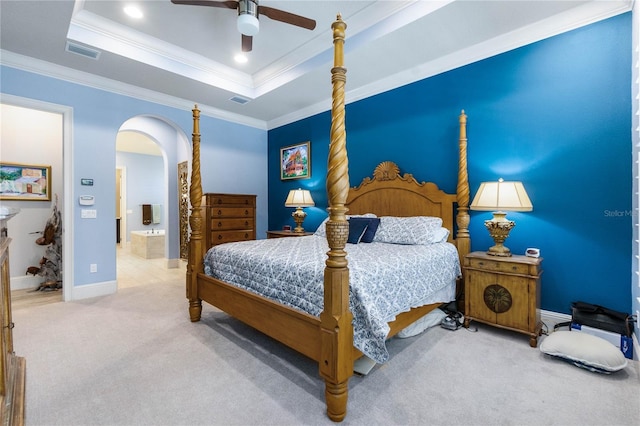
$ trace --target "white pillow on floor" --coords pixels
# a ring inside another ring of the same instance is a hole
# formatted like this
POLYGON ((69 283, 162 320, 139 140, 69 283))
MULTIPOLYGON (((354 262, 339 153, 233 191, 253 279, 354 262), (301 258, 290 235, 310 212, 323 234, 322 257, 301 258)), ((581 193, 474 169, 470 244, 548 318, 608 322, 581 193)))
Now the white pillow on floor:
POLYGON ((578 367, 587 369, 591 371, 608 374, 622 369, 627 366, 627 360, 619 349, 609 342, 599 337, 591 335, 586 333, 574 331, 555 331, 543 339, 539 349, 544 353, 548 355, 560 358, 573 364, 578 367))

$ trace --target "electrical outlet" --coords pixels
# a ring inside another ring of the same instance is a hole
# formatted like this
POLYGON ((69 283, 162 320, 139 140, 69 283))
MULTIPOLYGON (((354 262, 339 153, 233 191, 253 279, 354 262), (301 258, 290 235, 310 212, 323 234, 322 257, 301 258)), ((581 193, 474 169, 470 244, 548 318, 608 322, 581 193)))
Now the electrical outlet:
POLYGON ((640 310, 636 310, 636 327, 639 331, 640 329, 640 310))
POLYGON ((96 273, 97 271, 97 264, 90 264, 90 273, 96 273))

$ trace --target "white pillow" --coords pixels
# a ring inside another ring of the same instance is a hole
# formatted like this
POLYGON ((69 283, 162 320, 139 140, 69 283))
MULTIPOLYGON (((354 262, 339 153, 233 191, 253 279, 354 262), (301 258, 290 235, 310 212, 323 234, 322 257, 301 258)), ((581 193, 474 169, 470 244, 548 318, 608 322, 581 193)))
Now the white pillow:
POLYGON ((440 228, 435 230, 431 235, 429 242, 431 244, 446 242, 450 233, 449 229, 442 227, 440 228))
POLYGON ((443 318, 447 316, 447 315, 442 309, 436 308, 402 330, 395 335, 400 338, 405 338, 412 337, 421 333, 427 329, 434 326, 441 324, 443 318))
MULTIPOLYGON (((330 217, 326 217, 323 221, 318 227, 314 233, 315 236, 326 237, 326 223, 328 222, 329 218, 330 217)), ((367 214, 359 215, 347 215, 347 219, 353 217, 377 217, 375 214, 371 213, 365 213, 367 214)))
POLYGON ((602 338, 581 332, 573 331, 555 331, 543 339, 540 345, 540 351, 548 355, 560 358, 573 364, 578 367, 587 369, 591 371, 608 374, 622 369, 627 366, 627 360, 619 349, 612 344, 602 338))
POLYGON ((432 244, 432 240, 437 239, 433 234, 440 231, 442 227, 442 219, 438 217, 423 216, 403 217, 397 217, 385 216, 380 218, 381 222, 373 241, 378 242, 395 244, 418 245, 423 245, 432 244))

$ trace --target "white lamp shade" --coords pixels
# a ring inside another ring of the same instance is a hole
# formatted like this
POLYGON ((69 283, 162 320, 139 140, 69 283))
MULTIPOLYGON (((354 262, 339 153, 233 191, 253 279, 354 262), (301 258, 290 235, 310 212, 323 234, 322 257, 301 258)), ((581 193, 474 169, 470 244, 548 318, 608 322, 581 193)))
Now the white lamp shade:
POLYGON ((310 207, 315 205, 309 190, 296 189, 290 191, 286 200, 285 205, 287 207, 310 207))
POLYGON ((247 36, 254 36, 258 34, 259 30, 259 20, 254 16, 246 13, 238 16, 237 21, 237 28, 239 32, 247 36))
POLYGON ((498 182, 482 182, 470 206, 471 210, 488 211, 502 210, 507 211, 532 211, 533 207, 522 183, 514 181, 504 181, 500 178, 498 182))

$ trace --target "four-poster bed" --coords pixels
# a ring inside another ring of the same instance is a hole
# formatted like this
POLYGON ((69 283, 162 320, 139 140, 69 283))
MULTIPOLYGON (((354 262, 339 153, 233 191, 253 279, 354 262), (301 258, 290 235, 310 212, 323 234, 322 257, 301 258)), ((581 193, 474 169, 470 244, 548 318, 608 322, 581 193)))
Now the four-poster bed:
MULTIPOLYGON (((199 111, 196 105, 193 111, 193 152, 190 197, 192 209, 189 220, 191 231, 186 279, 186 286, 191 321, 200 321, 203 300, 318 362, 320 374, 325 381, 325 394, 328 416, 334 421, 342 421, 346 414, 348 381, 353 372, 354 360, 363 354, 354 347, 353 317, 350 308, 350 277, 347 241, 349 230, 347 215, 374 213, 378 216, 432 216, 442 218, 442 226, 450 230, 448 240, 455 245, 460 259, 468 253, 470 248, 468 204, 469 192, 466 165, 466 118, 464 111, 460 116, 459 161, 457 194, 446 194, 433 183, 419 183, 409 174, 401 175, 396 164, 389 162, 380 163, 374 172, 373 178, 366 178, 356 189, 349 186, 345 125, 345 92, 346 70, 343 66, 343 48, 346 25, 339 15, 332 26, 334 42, 334 66, 331 71, 333 90, 331 135, 326 182, 329 218, 325 225, 326 239, 329 249, 325 256, 323 295, 323 310, 317 317, 205 274, 204 257, 209 248, 204 243, 209 224, 205 222, 207 229, 203 230, 202 204, 203 193, 200 172, 200 150, 199 111)), ((389 325, 388 337, 393 336, 447 300, 437 300, 439 302, 413 308, 397 315, 389 325)))

